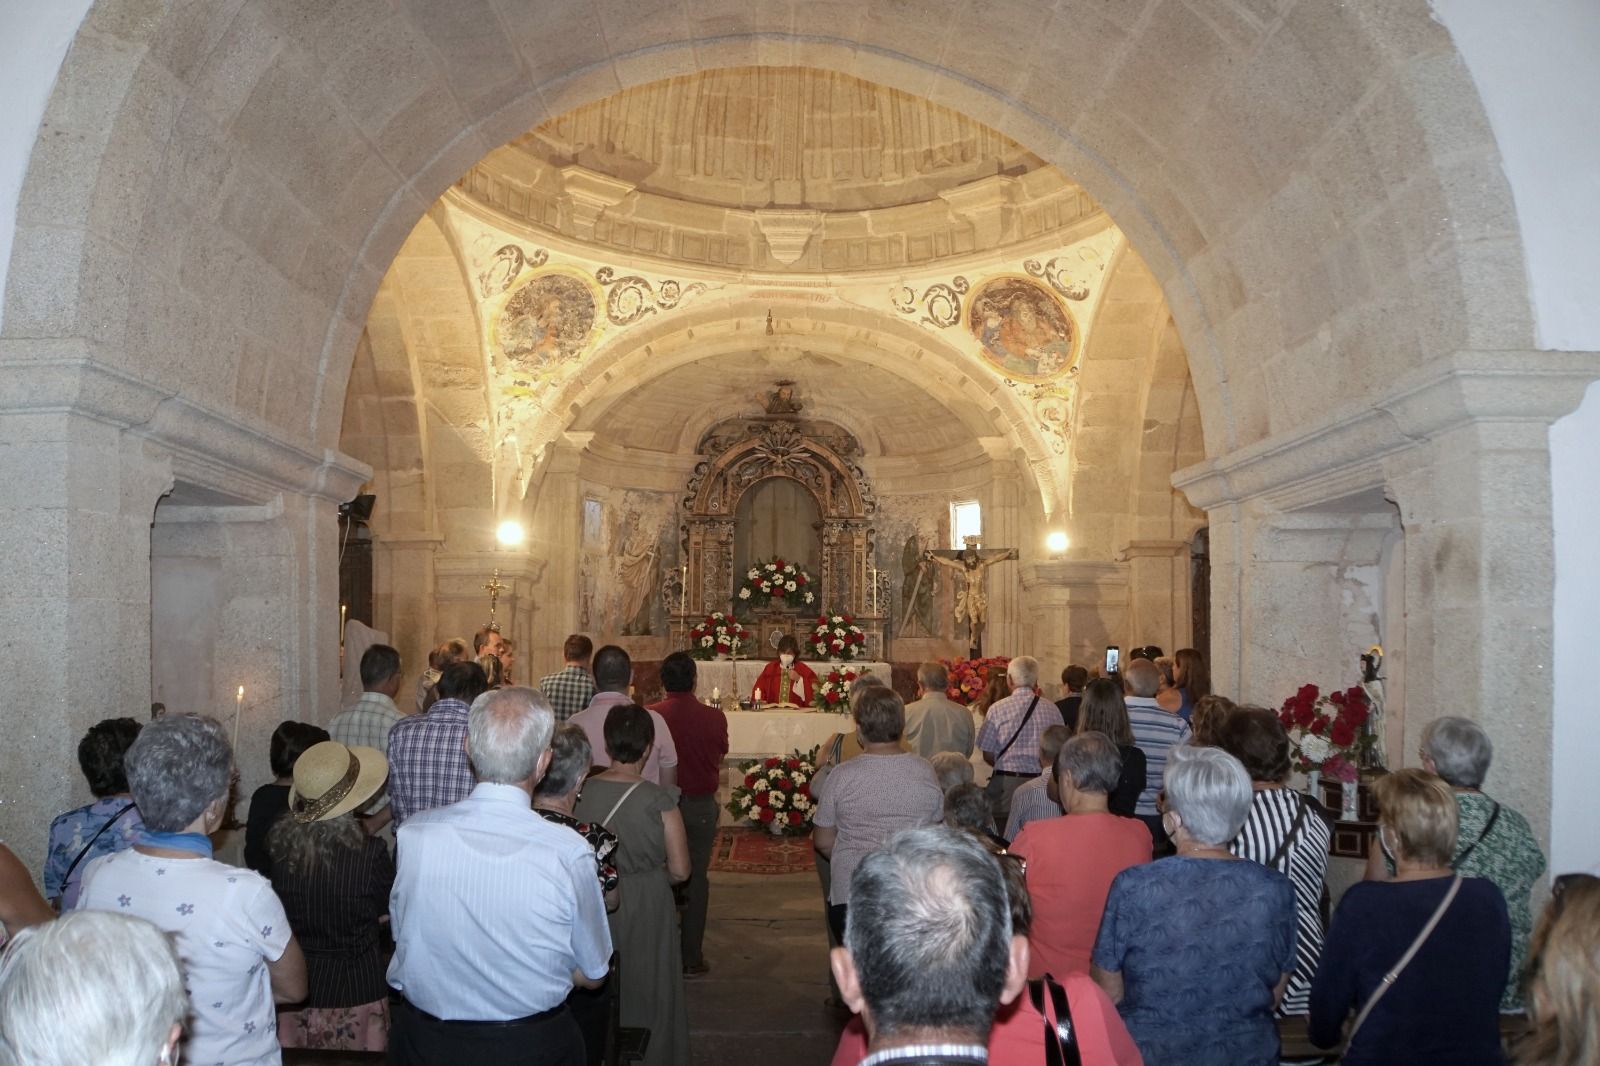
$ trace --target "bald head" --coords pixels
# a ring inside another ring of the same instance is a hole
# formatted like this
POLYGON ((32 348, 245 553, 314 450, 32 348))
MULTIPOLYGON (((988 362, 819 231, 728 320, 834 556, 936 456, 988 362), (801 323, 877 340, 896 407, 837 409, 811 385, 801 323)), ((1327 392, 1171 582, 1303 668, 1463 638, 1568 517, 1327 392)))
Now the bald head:
POLYGON ((1124 682, 1129 695, 1145 698, 1153 697, 1159 688, 1160 674, 1157 664, 1147 659, 1136 659, 1129 662, 1124 670, 1124 682))

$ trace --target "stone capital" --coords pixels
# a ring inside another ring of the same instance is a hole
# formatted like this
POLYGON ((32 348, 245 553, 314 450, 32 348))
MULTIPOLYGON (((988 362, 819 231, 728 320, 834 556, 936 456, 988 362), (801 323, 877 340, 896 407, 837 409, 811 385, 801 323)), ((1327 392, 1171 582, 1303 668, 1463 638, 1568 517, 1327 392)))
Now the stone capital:
POLYGON ((1189 542, 1182 540, 1139 540, 1127 542, 1117 553, 1117 558, 1121 560, 1150 557, 1169 558, 1187 554, 1190 548, 1189 542))

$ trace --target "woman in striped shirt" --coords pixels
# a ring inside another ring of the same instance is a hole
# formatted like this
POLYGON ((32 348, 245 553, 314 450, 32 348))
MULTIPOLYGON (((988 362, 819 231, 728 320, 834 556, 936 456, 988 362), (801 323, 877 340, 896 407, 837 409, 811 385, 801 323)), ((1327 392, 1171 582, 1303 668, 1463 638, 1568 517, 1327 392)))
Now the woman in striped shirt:
POLYGON ((1262 708, 1240 707, 1229 714, 1216 734, 1219 745, 1242 763, 1253 780, 1252 806, 1243 828, 1231 846, 1232 854, 1270 867, 1288 876, 1294 888, 1297 930, 1295 967, 1278 1010, 1279 1015, 1306 1015, 1310 988, 1321 954, 1324 935, 1320 904, 1329 852, 1330 828, 1322 810, 1307 797, 1284 787, 1290 771, 1289 739, 1275 714, 1262 708))

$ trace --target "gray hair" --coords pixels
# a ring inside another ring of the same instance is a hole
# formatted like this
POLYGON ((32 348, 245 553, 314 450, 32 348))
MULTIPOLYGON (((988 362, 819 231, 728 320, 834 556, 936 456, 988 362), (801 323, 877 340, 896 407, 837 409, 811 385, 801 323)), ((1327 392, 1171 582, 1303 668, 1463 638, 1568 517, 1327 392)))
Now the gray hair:
POLYGON ((557 798, 568 795, 580 787, 593 763, 592 745, 582 727, 567 723, 556 726, 551 742, 552 758, 544 776, 535 787, 535 797, 557 798))
POLYGON ((975 774, 973 766, 969 759, 956 752, 945 751, 935 754, 930 760, 942 791, 948 791, 959 784, 973 782, 975 774))
POLYGON ((1247 818, 1252 800, 1252 783, 1249 775, 1237 758, 1219 748, 1182 745, 1171 750, 1164 777, 1169 809, 1177 814, 1191 839, 1204 846, 1225 846, 1237 837, 1247 818))
POLYGON ((918 667, 917 676, 918 682, 926 692, 946 692, 948 687, 948 670, 943 664, 936 662, 925 662, 918 667))
POLYGON ((231 787, 234 762, 226 732, 214 718, 190 714, 164 716, 146 724, 124 758, 130 791, 146 827, 156 831, 177 832, 188 828, 205 810, 207 806, 226 795, 231 787))
POLYGON ((1117 745, 1104 733, 1090 731, 1073 737, 1062 747, 1053 765, 1059 783, 1070 776, 1074 789, 1087 793, 1111 793, 1120 781, 1123 760, 1117 745))
POLYGON ((986 1042, 1008 971, 1012 925, 1007 886, 998 861, 974 835, 942 826, 901 831, 862 861, 851 878, 845 940, 879 1035, 924 1030, 931 1039, 942 1033, 971 1034, 980 1043, 986 1042))
POLYGON ((1160 682, 1160 672, 1156 664, 1147 659, 1134 659, 1125 666, 1123 672, 1124 683, 1129 693, 1135 697, 1146 698, 1154 696, 1158 690, 1160 682))
POLYGON ((485 692, 476 698, 470 708, 467 735, 471 763, 479 781, 504 784, 516 784, 527 780, 535 774, 540 759, 549 748, 555 722, 554 713, 547 699, 539 690, 523 687, 512 687, 485 692))
POLYGON ((302 822, 291 816, 280 816, 268 831, 267 848, 276 869, 279 865, 293 876, 308 877, 322 870, 331 868, 342 852, 362 850, 368 837, 352 811, 331 818, 302 822))
POLYGON ((1030 656, 1020 656, 1010 660, 1007 667, 1007 677, 1014 687, 1037 687, 1039 675, 1039 665, 1038 660, 1030 656))
POLYGON ((150 1066, 161 1058, 173 1026, 182 1022, 188 1009, 181 966, 170 939, 146 920, 111 912, 79 910, 18 933, 0 965, 0 1066, 76 1066, 85 1062, 103 1066, 150 1066))
POLYGON ((1488 772, 1493 756, 1493 746, 1485 731, 1474 721, 1462 717, 1446 716, 1430 721, 1423 731, 1421 747, 1432 761, 1438 776, 1454 787, 1473 789, 1480 788, 1488 772))
POLYGON ((977 832, 994 831, 993 809, 983 789, 970 781, 955 786, 946 793, 943 808, 945 826, 977 832))

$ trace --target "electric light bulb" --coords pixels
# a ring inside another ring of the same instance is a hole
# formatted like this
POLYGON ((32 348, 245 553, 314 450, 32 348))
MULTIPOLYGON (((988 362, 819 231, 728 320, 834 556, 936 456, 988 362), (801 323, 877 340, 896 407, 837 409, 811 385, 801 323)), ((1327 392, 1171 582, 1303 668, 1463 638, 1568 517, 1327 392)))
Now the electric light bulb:
POLYGON ((513 520, 507 520, 499 524, 496 533, 498 542, 504 547, 513 547, 523 543, 525 536, 524 530, 520 523, 513 520))

